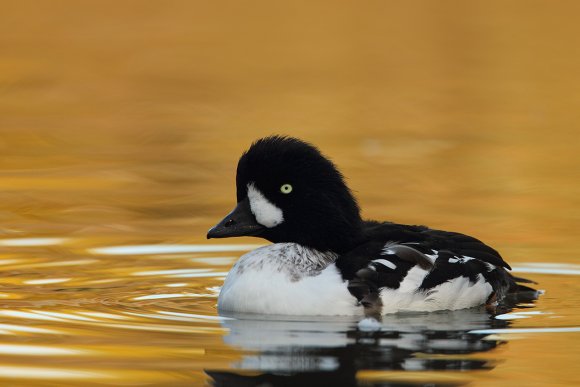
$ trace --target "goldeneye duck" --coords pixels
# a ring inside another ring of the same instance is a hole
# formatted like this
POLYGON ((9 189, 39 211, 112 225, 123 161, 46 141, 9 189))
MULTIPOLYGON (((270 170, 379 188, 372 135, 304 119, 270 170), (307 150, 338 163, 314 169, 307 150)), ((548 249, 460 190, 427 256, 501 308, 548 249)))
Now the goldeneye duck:
POLYGON ((258 248, 242 256, 229 272, 218 298, 218 310, 228 312, 293 315, 343 315, 384 314, 402 311, 425 311, 452 310, 496 303, 518 287, 517 282, 529 282, 510 275, 505 269, 511 269, 497 251, 473 237, 458 233, 432 229, 425 226, 363 220, 356 200, 335 165, 314 146, 296 138, 271 136, 256 141, 239 159, 236 178, 237 207, 207 233, 208 239, 241 236, 254 236, 264 238, 274 244, 258 248))

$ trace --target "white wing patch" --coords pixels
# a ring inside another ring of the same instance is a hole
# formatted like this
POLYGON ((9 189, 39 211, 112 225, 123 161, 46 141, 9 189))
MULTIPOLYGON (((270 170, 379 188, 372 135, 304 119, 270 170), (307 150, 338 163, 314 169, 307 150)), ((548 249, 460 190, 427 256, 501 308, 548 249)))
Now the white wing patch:
POLYGON ((448 259, 448 262, 451 263, 465 263, 471 260, 475 259, 476 258, 465 256, 462 256, 458 257, 453 257, 448 259))
POLYGON ((494 265, 487 262, 482 262, 484 263, 486 267, 488 272, 490 272, 496 269, 497 267, 494 265))
POLYGON ((257 222, 266 227, 271 228, 281 224, 284 220, 283 214, 282 210, 269 201, 252 182, 247 185, 247 193, 250 204, 250 207, 252 212, 256 218, 257 222))
POLYGON ((386 267, 390 269, 395 270, 397 267, 394 263, 388 260, 384 259, 378 259, 371 261, 375 263, 381 264, 386 267))
POLYGON ((432 254, 425 254, 426 256, 432 260, 432 262, 435 262, 438 258, 438 251, 432 249, 432 254))
MULTIPOLYGON (((450 279, 430 289, 420 289, 421 285, 427 276, 431 273, 431 269, 426 269, 416 265, 411 268, 400 283, 398 289, 392 289, 387 287, 380 289, 380 296, 383 306, 382 313, 386 314, 404 311, 423 311, 452 310, 472 307, 484 304, 493 291, 492 287, 481 274, 478 274, 476 281, 472 283, 469 278, 461 276, 450 279)), ((382 250, 383 254, 397 254, 399 247, 412 248, 403 244, 390 243, 382 250)), ((452 264, 463 264, 476 258, 465 256, 455 256, 446 259, 452 264)), ((431 254, 423 254, 433 265, 439 257, 439 252, 431 249, 431 254)), ((494 265, 485 265, 488 271, 495 269, 494 265)), ((372 262, 381 263, 390 268, 390 266, 378 260, 372 262)), ((381 260, 388 262, 393 265, 393 263, 386 260, 381 260)))
POLYGON ((393 289, 385 288, 381 290, 380 295, 383 306, 383 314, 387 314, 404 311, 424 311, 453 310, 473 307, 484 304, 493 291, 491 284, 487 283, 482 275, 479 274, 475 283, 470 282, 469 278, 465 277, 457 277, 435 287, 427 291, 416 291, 420 283, 419 279, 424 279, 422 269, 414 266, 403 281, 399 289, 393 289))
POLYGON ((417 265, 411 268, 399 286, 398 292, 403 293, 414 293, 419 287, 423 281, 430 271, 424 269, 417 265))

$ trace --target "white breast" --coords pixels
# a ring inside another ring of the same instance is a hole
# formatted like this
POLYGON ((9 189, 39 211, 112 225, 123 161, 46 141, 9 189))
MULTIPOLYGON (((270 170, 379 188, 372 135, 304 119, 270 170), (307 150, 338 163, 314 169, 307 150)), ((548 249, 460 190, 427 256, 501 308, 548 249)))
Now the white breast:
POLYGON ((355 315, 363 313, 361 306, 357 306, 357 301, 349 292, 347 287, 334 263, 335 256, 308 249, 293 243, 280 243, 259 248, 242 256, 230 271, 218 298, 218 307, 220 311, 267 314, 298 315, 355 315))

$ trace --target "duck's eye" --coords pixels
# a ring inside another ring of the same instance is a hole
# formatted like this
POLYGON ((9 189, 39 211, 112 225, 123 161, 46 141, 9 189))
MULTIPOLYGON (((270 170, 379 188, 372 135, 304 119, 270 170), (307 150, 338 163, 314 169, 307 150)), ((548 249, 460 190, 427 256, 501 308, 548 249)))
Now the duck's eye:
POLYGON ((291 193, 293 188, 292 187, 290 184, 283 184, 280 188, 280 192, 284 194, 288 194, 291 193))

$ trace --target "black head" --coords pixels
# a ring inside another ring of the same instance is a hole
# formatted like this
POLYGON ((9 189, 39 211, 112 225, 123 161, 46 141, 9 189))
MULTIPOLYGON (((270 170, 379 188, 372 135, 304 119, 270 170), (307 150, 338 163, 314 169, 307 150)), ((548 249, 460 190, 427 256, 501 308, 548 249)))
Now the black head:
POLYGON ((250 235, 262 237, 273 242, 294 242, 323 251, 331 250, 340 253, 352 247, 359 235, 362 223, 357 202, 346 185, 342 175, 330 160, 326 158, 313 146, 296 138, 272 136, 257 140, 241 157, 238 164, 236 181, 238 206, 221 222, 209 231, 208 238, 250 235))

